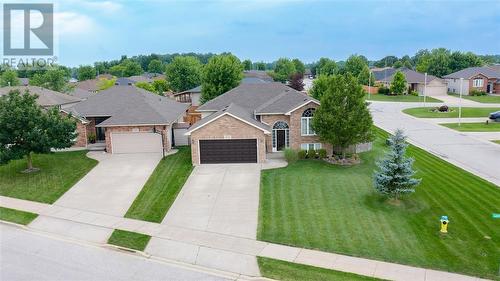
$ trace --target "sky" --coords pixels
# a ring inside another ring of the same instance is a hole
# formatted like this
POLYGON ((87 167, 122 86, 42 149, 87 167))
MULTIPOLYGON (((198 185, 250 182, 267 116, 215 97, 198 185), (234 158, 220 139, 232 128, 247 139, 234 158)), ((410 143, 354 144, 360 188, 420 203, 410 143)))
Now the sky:
POLYGON ((298 58, 306 62, 315 61, 321 57, 327 57, 337 60, 344 60, 353 53, 362 54, 372 60, 380 59, 386 55, 413 55, 418 49, 444 47, 452 50, 469 51, 479 54, 500 54, 500 1, 313 1, 286 1, 282 0, 236 1, 225 0, 217 1, 112 1, 55 1, 55 27, 57 31, 56 47, 60 64, 72 66, 103 60, 119 59, 121 55, 180 53, 188 52, 213 53, 230 52, 242 59, 249 59, 253 61, 273 61, 281 57, 298 58))

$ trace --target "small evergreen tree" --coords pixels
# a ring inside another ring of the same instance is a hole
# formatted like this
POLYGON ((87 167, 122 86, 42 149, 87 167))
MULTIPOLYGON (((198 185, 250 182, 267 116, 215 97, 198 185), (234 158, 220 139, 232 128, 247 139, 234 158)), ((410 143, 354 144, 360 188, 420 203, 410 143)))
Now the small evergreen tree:
POLYGON ((420 184, 421 179, 411 178, 415 173, 412 167, 414 160, 415 159, 406 157, 405 154, 407 146, 406 138, 402 130, 398 129, 392 137, 388 140, 390 147, 390 151, 388 151, 383 160, 377 163, 379 170, 374 173, 374 185, 376 190, 380 193, 395 199, 398 200, 401 195, 414 192, 414 188, 420 184))
POLYGON ((406 89, 406 80, 405 76, 402 72, 398 71, 397 71, 394 76, 392 83, 391 81, 390 89, 393 94, 400 95, 404 93, 406 89))

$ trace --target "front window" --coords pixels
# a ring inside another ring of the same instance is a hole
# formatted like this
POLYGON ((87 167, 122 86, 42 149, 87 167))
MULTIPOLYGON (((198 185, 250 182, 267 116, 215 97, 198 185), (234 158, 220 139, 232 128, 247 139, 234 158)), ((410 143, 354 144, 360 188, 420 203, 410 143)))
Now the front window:
POLYGON ((315 135, 315 133, 313 129, 312 128, 312 120, 314 113, 315 109, 313 108, 307 108, 303 113, 301 119, 301 134, 302 136, 306 136, 315 135))
POLYGON ((474 79, 473 82, 473 87, 483 87, 483 79, 474 79))
POLYGON ((301 149, 304 150, 309 150, 314 149, 312 150, 317 150, 321 149, 321 143, 305 143, 301 144, 301 149))

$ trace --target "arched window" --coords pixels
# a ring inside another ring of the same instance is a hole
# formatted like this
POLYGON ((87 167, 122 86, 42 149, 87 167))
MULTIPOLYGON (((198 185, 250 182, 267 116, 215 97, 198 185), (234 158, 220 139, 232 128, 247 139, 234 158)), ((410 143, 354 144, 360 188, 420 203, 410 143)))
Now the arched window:
POLYGON ((283 121, 278 121, 274 124, 273 129, 289 129, 289 127, 287 123, 283 121))
POLYGON ((301 135, 305 136, 314 135, 315 135, 315 133, 312 128, 311 124, 312 118, 314 114, 315 110, 314 108, 307 108, 303 113, 301 119, 301 135))

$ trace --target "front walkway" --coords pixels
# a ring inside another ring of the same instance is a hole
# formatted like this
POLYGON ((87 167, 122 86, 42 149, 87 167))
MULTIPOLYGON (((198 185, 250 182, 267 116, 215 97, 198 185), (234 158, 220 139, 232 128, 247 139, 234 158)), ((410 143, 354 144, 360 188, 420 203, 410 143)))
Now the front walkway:
MULTIPOLYGON (((256 256, 266 257, 324 268, 355 273, 361 275, 385 279, 396 280, 434 281, 443 280, 466 281, 477 281, 483 279, 458 274, 366 259, 276 244, 224 234, 216 233, 142 221, 66 208, 40 203, 0 196, 0 206, 37 213, 43 218, 48 218, 56 222, 68 222, 72 225, 71 229, 59 229, 45 232, 70 238, 102 244, 106 241, 92 240, 94 232, 105 231, 110 234, 116 228, 145 234, 153 237, 145 252, 155 258, 197 265, 205 267, 248 276, 261 276, 256 260, 256 256)), ((31 223, 27 228, 32 228, 31 223)))

